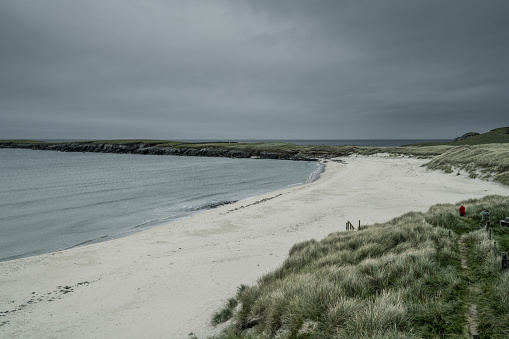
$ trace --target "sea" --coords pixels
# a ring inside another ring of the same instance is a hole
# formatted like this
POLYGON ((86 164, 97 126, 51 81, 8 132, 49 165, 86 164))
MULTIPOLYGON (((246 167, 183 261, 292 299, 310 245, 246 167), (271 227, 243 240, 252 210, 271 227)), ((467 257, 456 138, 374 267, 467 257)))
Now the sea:
MULTIPOLYGON (((0 149, 0 261, 4 261, 67 249, 125 236, 160 225, 171 223, 204 211, 275 190, 315 181, 323 170, 323 165, 313 161, 292 161, 261 159, 241 159, 98 153, 74 153, 20 149, 0 149)), ((396 146, 420 142, 441 141, 429 140, 271 140, 298 144, 324 145, 396 146)), ((250 140, 246 142, 266 142, 269 140, 250 140)), ((204 140, 185 140, 191 142, 199 142, 204 140)), ((234 140, 241 143, 247 140, 234 140)))
POLYGON ((173 222, 197 213, 268 192, 308 182, 315 179, 323 168, 318 162, 308 161, 303 162, 259 159, 242 159, 96 153, 73 153, 19 149, 0 149, 0 261, 8 260, 61 250, 125 236, 156 226, 173 222))

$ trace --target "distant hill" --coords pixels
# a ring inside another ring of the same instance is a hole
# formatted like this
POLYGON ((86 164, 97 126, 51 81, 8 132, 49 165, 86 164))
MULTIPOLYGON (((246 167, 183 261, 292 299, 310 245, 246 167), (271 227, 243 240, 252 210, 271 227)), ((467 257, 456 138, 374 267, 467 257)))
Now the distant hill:
POLYGON ((471 145, 476 144, 499 143, 509 143, 509 127, 503 127, 501 128, 497 128, 490 131, 486 133, 475 135, 470 136, 466 138, 456 141, 452 142, 453 145, 471 145))
POLYGON ((451 142, 426 143, 418 144, 412 144, 412 146, 421 146, 444 145, 450 145, 454 146, 459 145, 474 145, 494 143, 509 143, 509 127, 500 127, 502 128, 497 128, 485 133, 480 134, 476 132, 469 132, 461 136, 456 138, 451 142))

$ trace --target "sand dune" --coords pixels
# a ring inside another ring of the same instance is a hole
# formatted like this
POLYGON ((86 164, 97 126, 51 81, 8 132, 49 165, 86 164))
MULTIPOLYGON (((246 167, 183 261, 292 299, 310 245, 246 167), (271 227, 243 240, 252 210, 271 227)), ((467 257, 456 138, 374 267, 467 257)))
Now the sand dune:
POLYGON ((329 162, 321 178, 316 182, 271 193, 198 214, 190 218, 123 238, 65 251, 0 263, 0 338, 187 338, 191 332, 201 339, 218 331, 209 325, 211 316, 236 290, 240 284, 253 284, 261 275, 281 265, 293 243, 313 238, 320 239, 332 232, 345 230, 345 223, 349 220, 355 225, 386 221, 409 211, 424 211, 436 203, 455 203, 461 200, 493 194, 509 195, 509 187, 460 176, 433 171, 420 167, 426 160, 380 156, 374 157, 353 156, 341 159, 346 162, 329 162))

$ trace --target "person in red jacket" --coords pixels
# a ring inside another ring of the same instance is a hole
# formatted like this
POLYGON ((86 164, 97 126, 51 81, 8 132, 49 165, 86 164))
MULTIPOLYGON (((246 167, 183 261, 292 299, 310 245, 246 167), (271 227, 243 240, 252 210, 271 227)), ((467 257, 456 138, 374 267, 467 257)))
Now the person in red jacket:
POLYGON ((459 207, 459 212, 460 216, 465 216, 466 213, 465 208, 462 204, 460 208, 459 207))

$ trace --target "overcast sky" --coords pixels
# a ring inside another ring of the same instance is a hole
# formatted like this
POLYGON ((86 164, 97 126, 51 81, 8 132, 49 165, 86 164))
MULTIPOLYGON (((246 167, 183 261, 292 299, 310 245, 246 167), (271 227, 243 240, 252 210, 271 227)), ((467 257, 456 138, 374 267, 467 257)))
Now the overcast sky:
POLYGON ((310 1, 306 0, 142 0, 0 0, 0 138, 94 139, 143 138, 170 139, 299 139, 453 138, 469 131, 483 132, 509 125, 509 1, 475 0, 310 1))

